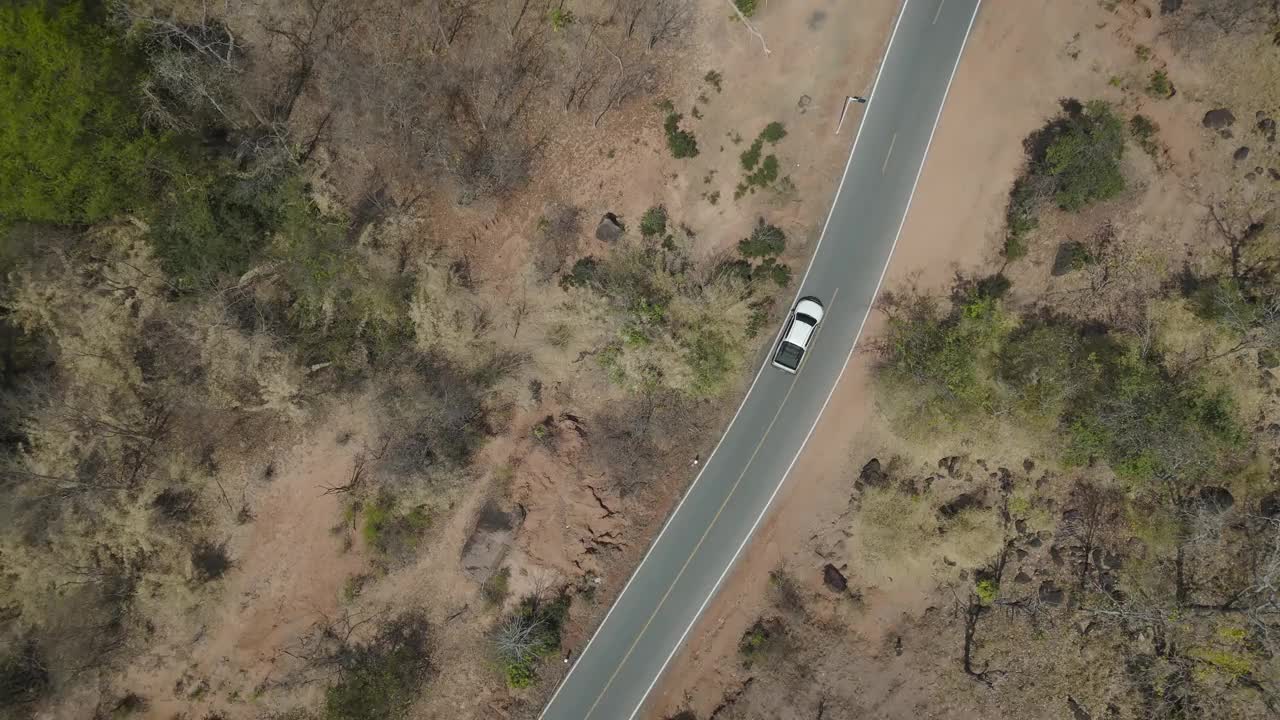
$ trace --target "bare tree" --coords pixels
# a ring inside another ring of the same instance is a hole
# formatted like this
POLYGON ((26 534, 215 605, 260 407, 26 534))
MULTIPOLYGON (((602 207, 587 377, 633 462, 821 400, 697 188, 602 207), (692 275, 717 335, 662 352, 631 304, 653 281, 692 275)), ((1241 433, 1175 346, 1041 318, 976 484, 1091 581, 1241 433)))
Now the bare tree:
POLYGON ((581 110, 587 103, 609 69, 609 59, 595 35, 596 25, 585 25, 582 30, 571 36, 569 52, 571 57, 572 72, 565 76, 564 85, 564 111, 581 110))
POLYGON ((689 27, 692 19, 693 4, 687 0, 652 0, 648 4, 644 15, 647 35, 647 48, 652 49, 660 42, 677 40, 689 27))
POLYGON ((432 16, 432 21, 438 33, 438 37, 432 42, 431 49, 433 53, 442 52, 452 46, 460 34, 475 23, 483 9, 485 0, 434 0, 429 9, 432 16))
POLYGON ((632 37, 637 24, 647 8, 653 0, 618 0, 614 7, 613 12, 617 17, 619 25, 623 32, 624 38, 628 39, 632 37))
POLYGON ((605 87, 603 103, 593 122, 596 127, 607 113, 635 94, 645 89, 653 80, 653 67, 643 58, 627 62, 618 54, 606 46, 601 45, 616 64, 616 71, 605 87))

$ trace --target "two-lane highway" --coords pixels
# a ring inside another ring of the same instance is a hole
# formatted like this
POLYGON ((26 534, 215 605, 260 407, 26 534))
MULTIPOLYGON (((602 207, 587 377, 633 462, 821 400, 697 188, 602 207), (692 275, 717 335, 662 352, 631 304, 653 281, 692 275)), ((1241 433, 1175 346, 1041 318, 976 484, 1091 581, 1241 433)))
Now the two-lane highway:
POLYGON ((547 720, 631 720, 760 522, 828 402, 866 320, 903 223, 952 78, 981 0, 907 0, 899 15, 831 211, 798 295, 815 295, 826 304, 826 318, 798 376, 769 368, 767 359, 727 431, 541 716, 547 720))

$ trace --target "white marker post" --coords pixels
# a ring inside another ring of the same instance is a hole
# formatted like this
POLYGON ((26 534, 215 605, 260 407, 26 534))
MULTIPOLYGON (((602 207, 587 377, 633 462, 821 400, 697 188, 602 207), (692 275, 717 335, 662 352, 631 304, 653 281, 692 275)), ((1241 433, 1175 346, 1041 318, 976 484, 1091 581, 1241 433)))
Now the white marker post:
POLYGON ((847 96, 845 105, 843 107, 836 132, 834 133, 838 135, 841 129, 846 116, 849 105, 852 103, 866 104, 867 100, 866 98, 859 96, 847 96))

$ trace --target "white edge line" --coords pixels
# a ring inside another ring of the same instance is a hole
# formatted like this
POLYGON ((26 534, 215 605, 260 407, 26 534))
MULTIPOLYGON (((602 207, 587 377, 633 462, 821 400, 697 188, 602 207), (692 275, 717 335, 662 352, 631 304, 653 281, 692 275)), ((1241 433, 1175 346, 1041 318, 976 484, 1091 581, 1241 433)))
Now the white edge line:
MULTIPOLYGON (((665 660, 628 719, 633 720, 642 707, 649 694, 662 675, 670 661, 683 645, 685 638, 701 617, 706 606, 716 594, 720 585, 733 567, 738 557, 752 538, 758 526, 765 516, 777 495, 783 486, 793 467, 798 460, 830 401, 854 353, 866 322, 874 305, 874 298, 877 296, 889 268, 891 259, 899 239, 915 193, 938 125, 953 81, 982 1, 978 0, 975 7, 950 76, 923 155, 920 166, 917 172, 910 195, 887 259, 877 284, 872 303, 868 307, 861 322, 853 343, 839 374, 819 412, 796 453, 765 505, 757 517, 748 533, 739 546, 707 596, 699 607, 693 619, 686 628, 665 660)), ((887 59, 889 53, 886 47, 885 58, 887 59)), ((901 13, 905 14, 906 2, 901 13)), ((896 35, 897 25, 893 34, 896 35)), ((879 73, 876 81, 878 85, 879 73)), ((816 259, 816 247, 814 256, 816 259)), ((833 212, 835 204, 833 201, 833 212)), ((825 236, 825 225, 823 233, 825 236)))
MULTIPOLYGON (((587 644, 580 653, 569 670, 561 681, 556 690, 544 706, 542 711, 538 716, 540 720, 545 717, 546 712, 551 706, 576 669, 579 661, 586 656, 593 642, 607 623, 614 609, 619 605, 621 600, 634 579, 638 576, 654 549, 659 543, 666 530, 672 521, 677 515, 685 500, 692 494, 703 474, 711 465, 716 452, 729 434, 738 417, 747 403, 753 390, 759 379, 770 364, 770 354, 767 353, 761 365, 735 413, 715 446, 698 474, 686 490, 675 508, 670 514, 660 530, 658 534, 650 544, 645 554, 625 584, 622 590, 617 596, 604 617, 596 628, 587 644)), ((822 242, 825 238, 827 230, 835 211, 836 205, 849 171, 864 124, 863 122, 859 122, 851 150, 831 205, 828 216, 823 226, 818 242, 815 246, 808 265, 805 272, 797 286, 796 296, 793 298, 792 307, 799 299, 804 286, 804 283, 812 269, 819 252, 822 242)), ((874 97, 885 62, 887 59, 898 30, 905 13, 910 0, 904 0, 892 33, 881 60, 881 64, 877 71, 876 77, 873 83, 872 89, 868 97, 867 108, 874 97)), ((674 654, 674 650, 672 654, 667 658, 654 681, 646 691, 645 696, 641 698, 640 703, 633 712, 629 719, 634 717, 635 713, 639 711, 641 705, 656 682, 657 678, 661 676, 662 672, 674 654)), ((782 330, 780 326, 778 331, 775 335, 774 339, 768 347, 771 349, 781 335, 782 330)), ((677 650, 684 640, 684 634, 676 646, 677 650)), ((720 583, 719 579, 716 585, 712 592, 712 596, 720 583)), ((754 533, 755 526, 753 524, 752 533, 754 533)), ((731 559, 730 568, 734 562, 731 559)), ((735 552, 734 559, 736 560, 737 554, 735 552)), ((701 607, 698 614, 701 615, 701 607)), ((769 502, 772 503, 772 496, 769 502)), ((738 552, 742 551, 740 547, 738 552)), ((721 580, 725 577, 722 575, 721 580)), ((687 635, 688 629, 685 632, 687 635)))

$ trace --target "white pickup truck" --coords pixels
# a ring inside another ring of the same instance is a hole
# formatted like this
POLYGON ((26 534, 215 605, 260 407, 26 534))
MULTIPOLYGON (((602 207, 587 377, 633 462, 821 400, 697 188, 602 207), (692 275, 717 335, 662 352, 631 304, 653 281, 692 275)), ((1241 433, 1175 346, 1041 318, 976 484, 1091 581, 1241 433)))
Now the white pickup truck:
POLYGON ((824 308, 815 297, 806 297, 799 300, 789 317, 778 346, 773 356, 772 365, 786 372, 793 374, 797 372, 810 345, 816 335, 817 328, 824 315, 824 308))

